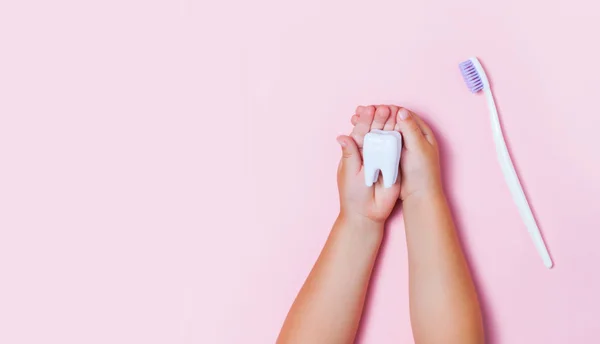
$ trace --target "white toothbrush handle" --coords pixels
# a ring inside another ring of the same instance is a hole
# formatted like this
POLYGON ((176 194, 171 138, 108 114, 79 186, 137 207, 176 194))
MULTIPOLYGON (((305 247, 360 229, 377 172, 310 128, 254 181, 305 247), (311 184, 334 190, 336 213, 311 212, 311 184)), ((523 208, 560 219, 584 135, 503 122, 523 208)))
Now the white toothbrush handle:
POLYGON ((553 264, 531 210, 511 160, 503 135, 495 102, 491 91, 488 87, 485 91, 491 117, 491 124, 499 162, 513 199, 517 206, 520 214, 534 243, 537 250, 547 268, 551 268, 553 264))

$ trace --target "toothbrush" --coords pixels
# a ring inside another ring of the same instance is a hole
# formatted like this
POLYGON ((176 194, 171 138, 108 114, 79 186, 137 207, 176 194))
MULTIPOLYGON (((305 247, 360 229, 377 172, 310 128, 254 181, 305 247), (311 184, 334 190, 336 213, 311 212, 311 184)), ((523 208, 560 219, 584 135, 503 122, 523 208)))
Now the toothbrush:
POLYGON ((518 178, 509 154, 502 131, 494 99, 488 79, 482 66, 476 57, 473 57, 459 64, 460 69, 468 89, 473 93, 483 91, 487 100, 491 118, 491 122, 498 160, 501 166, 505 179, 515 203, 538 252, 547 268, 551 268, 553 263, 544 242, 518 178))

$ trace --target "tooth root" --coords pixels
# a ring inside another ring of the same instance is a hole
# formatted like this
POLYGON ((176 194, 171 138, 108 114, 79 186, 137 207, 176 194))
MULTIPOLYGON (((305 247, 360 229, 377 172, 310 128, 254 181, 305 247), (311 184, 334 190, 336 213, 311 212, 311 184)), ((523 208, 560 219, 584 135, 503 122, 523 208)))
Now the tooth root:
POLYGON ((379 171, 376 167, 371 164, 366 164, 364 168, 365 182, 366 186, 370 187, 377 181, 379 173, 379 171))
POLYGON ((385 188, 389 188, 393 186, 393 185, 396 181, 397 177, 397 173, 395 167, 390 164, 387 165, 389 166, 385 166, 382 170, 383 179, 384 185, 385 188))

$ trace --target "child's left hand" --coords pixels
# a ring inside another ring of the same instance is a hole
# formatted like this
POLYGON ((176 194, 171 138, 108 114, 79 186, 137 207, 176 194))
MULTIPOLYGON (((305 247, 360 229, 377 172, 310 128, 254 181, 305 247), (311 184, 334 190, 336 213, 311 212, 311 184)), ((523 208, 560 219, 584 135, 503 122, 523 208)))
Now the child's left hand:
MULTIPOLYGON (((339 165, 337 178, 341 205, 341 217, 350 218, 358 216, 380 224, 384 223, 391 213, 399 197, 401 187, 397 181, 391 188, 384 188, 381 177, 372 187, 366 187, 363 166, 363 161, 361 152, 357 142, 352 137, 343 135, 336 138, 342 147, 343 155, 339 165)), ((388 130, 393 129, 396 121, 390 114, 390 108, 386 106, 370 107, 362 107, 360 111, 373 120, 370 129, 383 129, 388 130)))

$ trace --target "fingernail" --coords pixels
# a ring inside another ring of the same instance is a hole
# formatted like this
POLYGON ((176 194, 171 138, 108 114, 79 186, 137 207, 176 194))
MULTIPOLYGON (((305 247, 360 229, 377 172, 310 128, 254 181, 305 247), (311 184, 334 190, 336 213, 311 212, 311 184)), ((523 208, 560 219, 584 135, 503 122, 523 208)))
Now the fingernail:
POLYGON ((346 147, 347 143, 340 137, 339 138, 338 136, 337 141, 342 147, 346 147))
POLYGON ((402 120, 406 120, 410 116, 410 112, 406 109, 405 108, 401 108, 398 113, 399 118, 402 120))

